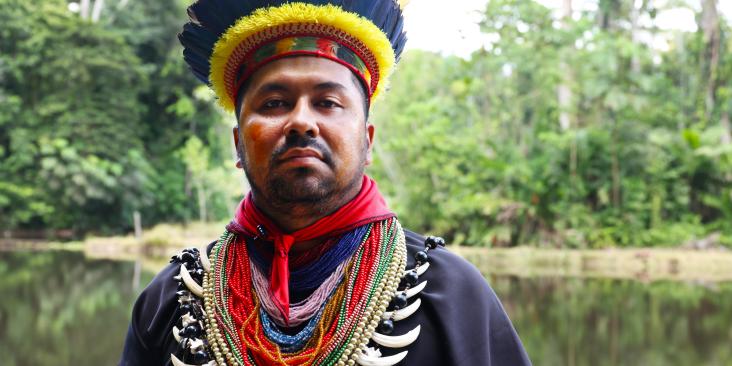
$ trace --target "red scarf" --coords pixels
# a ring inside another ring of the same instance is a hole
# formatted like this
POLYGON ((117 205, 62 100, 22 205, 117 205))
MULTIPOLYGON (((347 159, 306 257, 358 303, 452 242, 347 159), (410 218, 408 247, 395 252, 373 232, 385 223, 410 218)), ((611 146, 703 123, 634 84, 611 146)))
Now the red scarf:
POLYGON ((289 251, 294 243, 319 238, 341 234, 360 226, 396 216, 388 208, 375 183, 372 179, 364 174, 361 189, 357 196, 333 213, 320 219, 309 226, 291 233, 285 233, 254 205, 251 192, 247 196, 238 206, 234 219, 226 228, 231 231, 238 234, 257 236, 273 243, 274 249, 270 278, 270 287, 276 304, 287 322, 289 318, 289 269, 288 265, 289 251))

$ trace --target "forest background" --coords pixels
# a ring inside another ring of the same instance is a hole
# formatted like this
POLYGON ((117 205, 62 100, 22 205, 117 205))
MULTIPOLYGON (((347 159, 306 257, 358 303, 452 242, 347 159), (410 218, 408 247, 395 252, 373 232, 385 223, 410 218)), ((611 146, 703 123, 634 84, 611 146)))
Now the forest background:
MULTIPOLYGON (((729 21, 719 13, 717 0, 598 0, 595 9, 572 12, 572 0, 562 0, 560 14, 532 0, 490 0, 479 24, 487 42, 467 59, 420 51, 409 51, 401 61, 386 98, 377 101, 371 119, 378 126, 375 161, 370 171, 407 228, 445 236, 453 243, 477 246, 533 245, 569 248, 700 245, 732 246, 732 44, 729 21), (653 23, 658 13, 681 7, 696 13, 696 31, 662 30, 653 23)), ((234 118, 216 109, 213 95, 196 81, 183 62, 176 35, 185 20, 186 1, 83 0, 72 6, 65 0, 0 0, 0 12, 5 16, 0 28, 0 228, 6 238, 36 232, 63 238, 131 232, 133 212, 140 212, 145 225, 227 220, 246 187, 241 171, 235 170, 231 134, 234 118)))

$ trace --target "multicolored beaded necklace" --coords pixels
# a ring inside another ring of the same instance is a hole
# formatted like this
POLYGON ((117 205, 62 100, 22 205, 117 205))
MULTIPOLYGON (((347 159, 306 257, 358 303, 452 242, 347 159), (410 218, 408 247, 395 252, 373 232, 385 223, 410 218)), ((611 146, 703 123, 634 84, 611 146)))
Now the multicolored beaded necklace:
POLYGON ((294 335, 282 334, 267 316, 260 296, 253 286, 252 269, 253 263, 247 245, 239 245, 235 235, 227 230, 211 251, 211 269, 203 277, 203 292, 204 306, 207 319, 206 331, 208 344, 218 365, 257 365, 270 364, 293 365, 303 364, 326 365, 343 364, 355 362, 374 332, 391 299, 395 294, 406 265, 406 245, 403 231, 395 217, 370 224, 363 235, 353 235, 362 242, 349 257, 340 280, 324 302, 302 330, 294 335))
POLYGON ((343 278, 348 261, 343 261, 322 284, 305 299, 299 302, 290 305, 288 322, 284 319, 271 297, 271 292, 267 278, 256 266, 251 266, 252 272, 253 286, 261 302, 263 308, 276 324, 282 327, 296 327, 314 316, 321 308, 324 303, 333 293, 343 278))

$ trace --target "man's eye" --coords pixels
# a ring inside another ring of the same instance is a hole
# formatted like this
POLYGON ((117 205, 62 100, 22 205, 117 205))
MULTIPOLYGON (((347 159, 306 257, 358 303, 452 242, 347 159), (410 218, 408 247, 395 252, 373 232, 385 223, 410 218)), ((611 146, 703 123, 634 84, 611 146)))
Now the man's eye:
POLYGON ((337 103, 331 100, 324 100, 320 102, 317 104, 321 107, 328 108, 335 108, 339 106, 337 103))
POLYGON ((285 102, 282 100, 271 100, 264 103, 263 107, 266 109, 274 109, 279 108, 285 106, 285 102))

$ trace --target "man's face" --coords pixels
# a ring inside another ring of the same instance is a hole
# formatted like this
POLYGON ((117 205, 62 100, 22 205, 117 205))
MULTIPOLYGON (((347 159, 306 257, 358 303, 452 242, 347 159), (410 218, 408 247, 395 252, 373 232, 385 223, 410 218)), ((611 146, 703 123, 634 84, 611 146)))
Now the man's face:
POLYGON ((351 71, 344 66, 327 59, 312 57, 291 57, 272 62, 257 71, 251 78, 242 100, 238 124, 239 140, 238 147, 244 169, 257 200, 263 199, 270 204, 282 206, 301 204, 326 204, 340 198, 350 199, 358 191, 365 166, 370 163, 374 128, 365 122, 364 96, 351 71))

